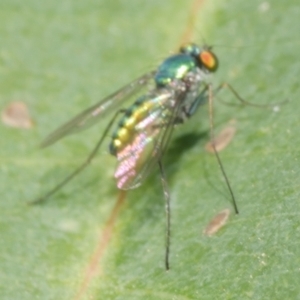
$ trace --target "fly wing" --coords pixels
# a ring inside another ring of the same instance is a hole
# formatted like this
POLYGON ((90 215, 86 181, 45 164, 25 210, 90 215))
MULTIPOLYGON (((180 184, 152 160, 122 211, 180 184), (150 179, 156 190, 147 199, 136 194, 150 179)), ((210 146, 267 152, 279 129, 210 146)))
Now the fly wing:
POLYGON ((139 122, 135 127, 135 132, 130 144, 127 145, 117 156, 119 163, 115 172, 115 176, 118 188, 126 190, 138 187, 149 174, 161 158, 167 147, 179 114, 184 93, 176 93, 168 89, 156 93, 159 93, 155 95, 149 95, 149 101, 157 102, 148 112, 148 116, 139 122))
POLYGON ((53 132, 47 137, 43 141, 41 144, 41 147, 46 147, 54 143, 62 138, 66 136, 86 129, 92 126, 99 121, 106 115, 110 113, 114 110, 121 104, 133 96, 140 91, 142 87, 146 86, 150 79, 152 79, 155 72, 156 71, 152 71, 138 78, 115 92, 107 97, 103 99, 99 102, 88 108, 60 127, 53 132))

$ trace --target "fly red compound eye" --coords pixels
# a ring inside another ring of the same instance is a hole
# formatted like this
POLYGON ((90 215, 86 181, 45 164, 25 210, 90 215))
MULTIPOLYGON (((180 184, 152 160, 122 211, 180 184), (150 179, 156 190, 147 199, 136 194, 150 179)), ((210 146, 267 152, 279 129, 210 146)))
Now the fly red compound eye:
POLYGON ((208 50, 204 50, 199 54, 200 60, 205 68, 212 72, 216 71, 218 67, 218 60, 214 53, 208 50))

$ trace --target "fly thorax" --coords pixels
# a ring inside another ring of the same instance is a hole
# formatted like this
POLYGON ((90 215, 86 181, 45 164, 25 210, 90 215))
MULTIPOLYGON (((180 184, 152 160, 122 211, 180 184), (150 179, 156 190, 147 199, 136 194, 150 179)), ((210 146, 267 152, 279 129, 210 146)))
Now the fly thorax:
POLYGON ((178 54, 170 57, 165 60, 158 68, 157 72, 155 76, 155 81, 158 88, 163 87, 170 85, 173 81, 178 80, 184 80, 187 73, 196 68, 196 63, 194 58, 189 55, 185 54, 178 54))

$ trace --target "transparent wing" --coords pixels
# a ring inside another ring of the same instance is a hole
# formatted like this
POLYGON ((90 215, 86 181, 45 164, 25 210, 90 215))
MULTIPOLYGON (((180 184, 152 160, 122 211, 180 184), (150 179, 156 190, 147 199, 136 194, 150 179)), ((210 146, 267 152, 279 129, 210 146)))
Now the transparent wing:
POLYGON ((173 130, 178 118, 181 107, 182 101, 185 95, 182 93, 176 94, 171 91, 165 91, 153 97, 152 101, 156 101, 157 103, 148 113, 148 117, 140 122, 135 129, 136 132, 132 141, 122 152, 117 154, 117 156, 119 163, 116 169, 115 176, 118 188, 126 190, 135 188, 139 186, 149 174, 161 158, 165 151, 169 143, 173 130))
POLYGON ((156 71, 152 71, 138 78, 115 92, 94 105, 88 108, 60 127, 53 132, 41 142, 41 147, 46 147, 54 143, 62 138, 66 136, 86 129, 90 127, 102 119, 106 115, 116 109, 116 106, 118 106, 122 103, 127 100, 141 90, 153 77, 156 71))

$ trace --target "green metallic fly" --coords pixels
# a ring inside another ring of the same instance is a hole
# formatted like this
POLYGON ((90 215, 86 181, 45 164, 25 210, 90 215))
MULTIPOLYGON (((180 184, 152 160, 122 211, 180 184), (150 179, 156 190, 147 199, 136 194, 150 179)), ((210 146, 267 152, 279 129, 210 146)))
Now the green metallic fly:
MULTIPOLYGON (((218 59, 209 47, 201 47, 190 43, 180 48, 178 53, 167 58, 160 64, 156 70, 145 74, 81 113, 53 132, 42 142, 41 146, 46 147, 66 136, 86 129, 103 119, 107 114, 114 114, 103 133, 100 139, 86 160, 72 173, 63 181, 34 203, 41 202, 45 200, 56 192, 73 178, 88 165, 97 153, 105 138, 109 134, 119 115, 121 116, 112 134, 112 139, 109 146, 110 153, 117 158, 118 162, 114 177, 116 178, 118 189, 127 190, 140 186, 148 175, 152 172, 155 166, 159 166, 166 204, 166 241, 165 268, 169 270, 170 226, 170 195, 162 163, 162 159, 170 140, 175 125, 183 123, 195 113, 201 104, 205 103, 209 99, 211 114, 212 112, 212 88, 208 81, 208 75, 218 69, 218 59), (116 112, 116 106, 120 107, 132 98, 136 100, 126 109, 120 109, 116 112)), ((233 200, 235 211, 238 212, 230 185, 216 150, 214 150, 233 200)), ((211 130, 212 128, 212 116, 211 118, 211 130)))

